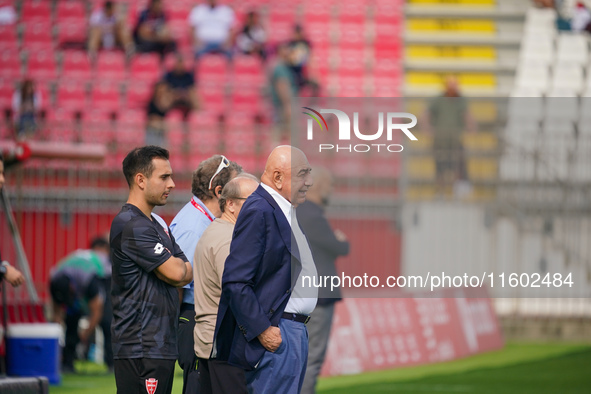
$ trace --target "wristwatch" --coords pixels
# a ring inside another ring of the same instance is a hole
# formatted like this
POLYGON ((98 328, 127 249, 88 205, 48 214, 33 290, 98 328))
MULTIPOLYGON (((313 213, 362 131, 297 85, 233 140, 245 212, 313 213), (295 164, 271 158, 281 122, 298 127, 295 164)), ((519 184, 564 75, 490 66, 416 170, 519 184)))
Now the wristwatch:
POLYGON ((7 270, 7 266, 8 267, 11 265, 6 261, 2 261, 0 265, 0 276, 2 276, 2 277, 6 274, 7 270))

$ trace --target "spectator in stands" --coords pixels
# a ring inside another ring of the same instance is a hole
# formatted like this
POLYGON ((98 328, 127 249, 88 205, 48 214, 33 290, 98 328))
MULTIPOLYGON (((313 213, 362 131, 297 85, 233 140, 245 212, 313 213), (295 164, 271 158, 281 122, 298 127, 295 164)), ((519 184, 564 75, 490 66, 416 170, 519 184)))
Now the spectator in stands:
MULTIPOLYGON (((15 268, 6 261, 3 261, 0 254, 0 282, 5 278, 13 287, 17 287, 24 283, 25 279, 23 275, 19 270, 15 268)), ((5 182, 4 169, 4 162, 2 154, 0 152, 0 192, 3 187, 5 182)))
POLYGON ((319 93, 319 86, 317 82, 309 76, 312 57, 312 49, 311 42, 306 38, 301 25, 295 25, 292 38, 289 42, 292 51, 291 60, 291 67, 295 75, 297 85, 299 90, 309 87, 311 90, 311 97, 317 97, 319 93))
POLYGON ((182 55, 178 54, 176 56, 176 61, 173 69, 166 73, 163 80, 168 84, 171 90, 172 98, 172 104, 171 109, 179 109, 183 114, 183 118, 186 120, 191 111, 197 109, 199 105, 197 96, 195 90, 195 82, 194 73, 186 68, 182 55))
POLYGON ((16 135, 18 139, 23 139, 35 132, 38 128, 42 102, 42 98, 40 94, 36 89, 33 80, 29 79, 25 79, 21 84, 20 88, 13 94, 12 105, 13 117, 15 125, 16 135))
POLYGON ((100 48, 108 49, 113 49, 117 46, 123 48, 128 55, 132 54, 134 50, 134 44, 130 33, 125 23, 117 14, 116 6, 113 1, 105 1, 102 8, 94 11, 90 18, 90 26, 88 38, 88 48, 89 54, 92 59, 96 58, 96 54, 100 48))
POLYGON ((265 45, 267 37, 265 32, 260 22, 258 13, 254 11, 249 11, 246 22, 243 28, 238 34, 236 38, 236 46, 239 51, 245 54, 254 55, 259 55, 264 62, 266 59, 266 54, 265 45))
POLYGON ((199 58, 205 54, 210 53, 219 53, 224 54, 230 61, 232 57, 232 31, 235 21, 235 16, 233 11, 228 5, 218 4, 218 0, 207 0, 207 4, 201 4, 195 7, 191 12, 189 16, 189 24, 192 29, 192 34, 195 53, 195 58, 199 58))
POLYGON ((73 363, 76 357, 76 346, 80 342, 86 345, 93 334, 97 325, 101 322, 105 298, 105 290, 102 284, 105 276, 105 260, 109 258, 110 251, 108 245, 97 243, 92 250, 77 250, 64 258, 51 274, 50 283, 50 291, 53 303, 54 321, 60 323, 65 323, 66 327, 65 345, 62 356, 62 372, 75 372, 73 363), (88 327, 79 333, 78 328, 81 317, 88 315, 88 327))
POLYGON ((168 28, 166 18, 161 0, 150 0, 149 4, 147 9, 140 13, 138 21, 134 31, 134 37, 136 44, 136 49, 140 52, 158 52, 162 57, 166 53, 176 50, 176 44, 173 39, 170 29, 168 28))
POLYGON ((591 22, 591 13, 584 3, 584 2, 580 1, 576 3, 572 18, 570 22, 572 31, 577 32, 589 31, 589 26, 591 22))
POLYGON ((155 84, 152 97, 147 106, 147 123, 145 141, 147 145, 154 145, 163 147, 165 144, 165 134, 166 130, 165 119, 166 115, 171 108, 173 103, 173 96, 169 86, 165 81, 160 81, 155 84))
POLYGON ((466 131, 475 131, 475 123, 470 115, 467 100, 461 96, 457 79, 452 76, 446 78, 444 91, 442 95, 434 98, 430 102, 426 116, 425 123, 427 130, 433 134, 433 147, 436 170, 436 185, 439 194, 445 193, 445 187, 453 184, 455 196, 462 196, 470 193, 471 188, 468 182, 466 166, 462 141, 462 134, 466 131))
POLYGON ((291 105, 293 98, 297 96, 298 88, 296 78, 290 66, 292 47, 288 44, 281 44, 278 48, 278 53, 277 62, 273 68, 270 77, 270 89, 272 102, 274 109, 274 114, 275 130, 272 142, 277 143, 288 134, 289 126, 291 119, 291 105))

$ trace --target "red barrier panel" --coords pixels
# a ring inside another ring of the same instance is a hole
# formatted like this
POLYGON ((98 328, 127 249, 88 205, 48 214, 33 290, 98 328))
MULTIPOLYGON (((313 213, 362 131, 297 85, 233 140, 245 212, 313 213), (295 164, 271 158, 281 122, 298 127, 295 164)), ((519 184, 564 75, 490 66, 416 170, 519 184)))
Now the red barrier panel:
POLYGON ((501 348, 504 344, 497 319, 486 289, 447 289, 439 291, 437 296, 459 298, 407 298, 385 299, 347 299, 337 304, 326 360, 322 370, 323 376, 350 374, 452 360, 483 352, 501 348))

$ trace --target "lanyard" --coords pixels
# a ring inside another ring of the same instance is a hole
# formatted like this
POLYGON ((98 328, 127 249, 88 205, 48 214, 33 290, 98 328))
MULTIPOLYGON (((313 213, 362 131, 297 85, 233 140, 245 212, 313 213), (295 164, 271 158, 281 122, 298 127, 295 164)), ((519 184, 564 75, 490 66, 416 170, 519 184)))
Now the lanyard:
POLYGON ((205 211, 203 207, 202 207, 198 204, 197 204, 193 198, 191 198, 191 202, 193 206, 205 215, 206 215, 208 219, 209 219, 212 223, 214 219, 205 211))

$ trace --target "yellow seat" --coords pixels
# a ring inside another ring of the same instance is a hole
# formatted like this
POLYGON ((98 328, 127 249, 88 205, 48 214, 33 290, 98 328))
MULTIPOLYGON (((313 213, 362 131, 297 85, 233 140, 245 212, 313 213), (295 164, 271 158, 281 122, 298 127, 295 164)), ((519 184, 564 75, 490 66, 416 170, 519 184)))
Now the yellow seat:
POLYGON ((458 59, 465 60, 494 61, 497 55, 495 47, 489 46, 443 46, 421 45, 408 45, 405 50, 406 58, 410 60, 427 60, 431 59, 448 60, 458 59))
POLYGON ((496 31, 496 23, 490 19, 466 19, 444 18, 409 18, 406 22, 406 31, 417 33, 434 33, 438 32, 453 33, 459 33, 463 34, 467 33, 478 34, 494 34, 496 31))

